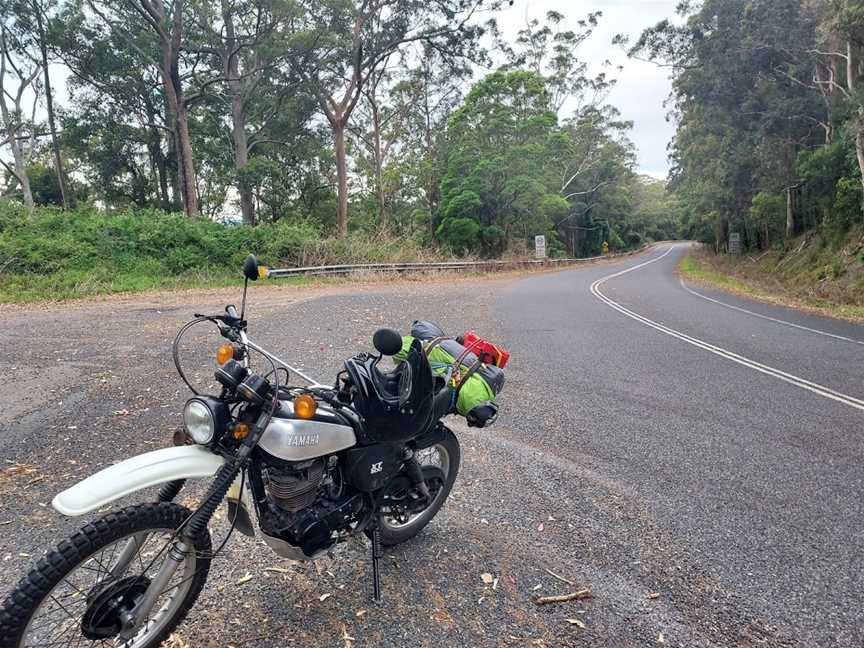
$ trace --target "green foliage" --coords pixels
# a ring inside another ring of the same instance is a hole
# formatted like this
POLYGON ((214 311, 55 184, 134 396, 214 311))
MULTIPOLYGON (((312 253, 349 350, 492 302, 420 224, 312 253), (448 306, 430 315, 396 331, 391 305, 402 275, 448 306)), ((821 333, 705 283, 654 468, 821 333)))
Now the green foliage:
POLYGON ((122 290, 132 290, 167 285, 223 282, 235 277, 246 253, 255 252, 265 264, 275 267, 306 265, 414 260, 424 253, 412 238, 389 239, 353 233, 342 240, 321 238, 315 228, 308 224, 282 222, 255 226, 227 226, 204 219, 190 219, 180 214, 165 214, 155 210, 131 210, 108 215, 90 207, 68 212, 53 207, 39 208, 32 217, 20 206, 0 200, 0 301, 16 301, 34 299, 55 299, 122 290))
POLYGON ((700 3, 681 3, 679 12, 686 20, 680 24, 665 21, 645 31, 630 52, 670 64, 674 74, 673 99, 679 125, 673 144, 674 174, 672 185, 685 205, 687 228, 690 233, 721 251, 730 232, 739 232, 748 248, 767 248, 788 235, 817 229, 821 245, 840 246, 849 228, 862 222, 862 179, 864 175, 864 97, 861 68, 852 64, 863 56, 864 11, 860 2, 837 0, 820 3, 802 3, 797 0, 708 0, 700 3), (787 208, 792 227, 786 232, 787 208))
POLYGON ((442 223, 437 233, 445 244, 462 253, 475 252, 488 256, 500 254, 512 238, 526 239, 550 230, 552 224, 547 212, 560 212, 563 207, 558 199, 554 164, 561 137, 543 78, 533 72, 501 70, 488 76, 473 87, 448 124, 448 154, 441 183, 441 207, 442 223), (475 222, 476 227, 469 227, 468 220, 475 222), (472 241, 467 237, 472 231, 475 236, 472 241))

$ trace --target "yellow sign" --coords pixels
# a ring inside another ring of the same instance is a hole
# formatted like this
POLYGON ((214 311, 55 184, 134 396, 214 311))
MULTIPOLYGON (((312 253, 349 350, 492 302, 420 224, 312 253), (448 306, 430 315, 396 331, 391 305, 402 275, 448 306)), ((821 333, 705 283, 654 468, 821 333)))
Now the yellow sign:
POLYGON ((604 241, 602 244, 602 252, 603 254, 607 254, 609 251, 609 246, 608 242, 604 241))

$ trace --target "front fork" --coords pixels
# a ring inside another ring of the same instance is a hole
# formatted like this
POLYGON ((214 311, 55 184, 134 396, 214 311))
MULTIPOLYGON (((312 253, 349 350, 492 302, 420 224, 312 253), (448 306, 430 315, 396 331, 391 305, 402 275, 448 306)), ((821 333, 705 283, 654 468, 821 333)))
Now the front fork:
MULTIPOLYGON (((128 540, 125 546, 116 560, 109 570, 109 576, 111 580, 119 580, 127 570, 132 561, 149 537, 150 533, 142 533, 134 536, 128 540)), ((184 486, 186 481, 185 479, 179 479, 165 483, 160 489, 158 496, 158 502, 169 502, 173 500, 184 486)))
MULTIPOLYGON (((248 456, 248 452, 222 466, 210 488, 202 506, 194 512, 184 524, 182 533, 177 541, 173 543, 166 558, 142 597, 131 611, 124 617, 124 629, 118 637, 122 640, 128 640, 132 638, 149 617, 158 598, 165 590, 179 567, 184 562, 189 551, 194 551, 195 540, 206 528, 216 509, 224 498, 238 474, 242 469, 248 456)), ((135 536, 128 541, 116 563, 111 570, 111 575, 116 578, 124 573, 137 553, 137 549, 146 541, 147 534, 140 534, 144 537, 135 536)), ((185 479, 171 481, 163 485, 159 492, 158 498, 160 502, 172 501, 184 486, 185 479)))

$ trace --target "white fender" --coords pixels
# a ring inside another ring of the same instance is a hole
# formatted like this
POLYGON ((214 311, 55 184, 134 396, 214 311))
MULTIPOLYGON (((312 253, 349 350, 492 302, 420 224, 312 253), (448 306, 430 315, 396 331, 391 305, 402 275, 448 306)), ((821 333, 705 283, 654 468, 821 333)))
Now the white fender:
POLYGON ((136 456, 104 469, 56 495, 52 501, 52 506, 61 514, 74 517, 85 514, 136 491, 176 479, 209 477, 214 475, 224 463, 224 459, 201 446, 194 445, 165 448, 136 456))

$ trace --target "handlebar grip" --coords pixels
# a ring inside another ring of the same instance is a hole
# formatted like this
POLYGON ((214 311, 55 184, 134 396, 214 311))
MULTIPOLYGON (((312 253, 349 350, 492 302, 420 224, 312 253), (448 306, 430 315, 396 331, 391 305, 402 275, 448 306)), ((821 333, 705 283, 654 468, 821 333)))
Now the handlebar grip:
POLYGON ((227 315, 234 318, 239 319, 239 314, 238 314, 234 305, 228 305, 225 310, 227 315))

